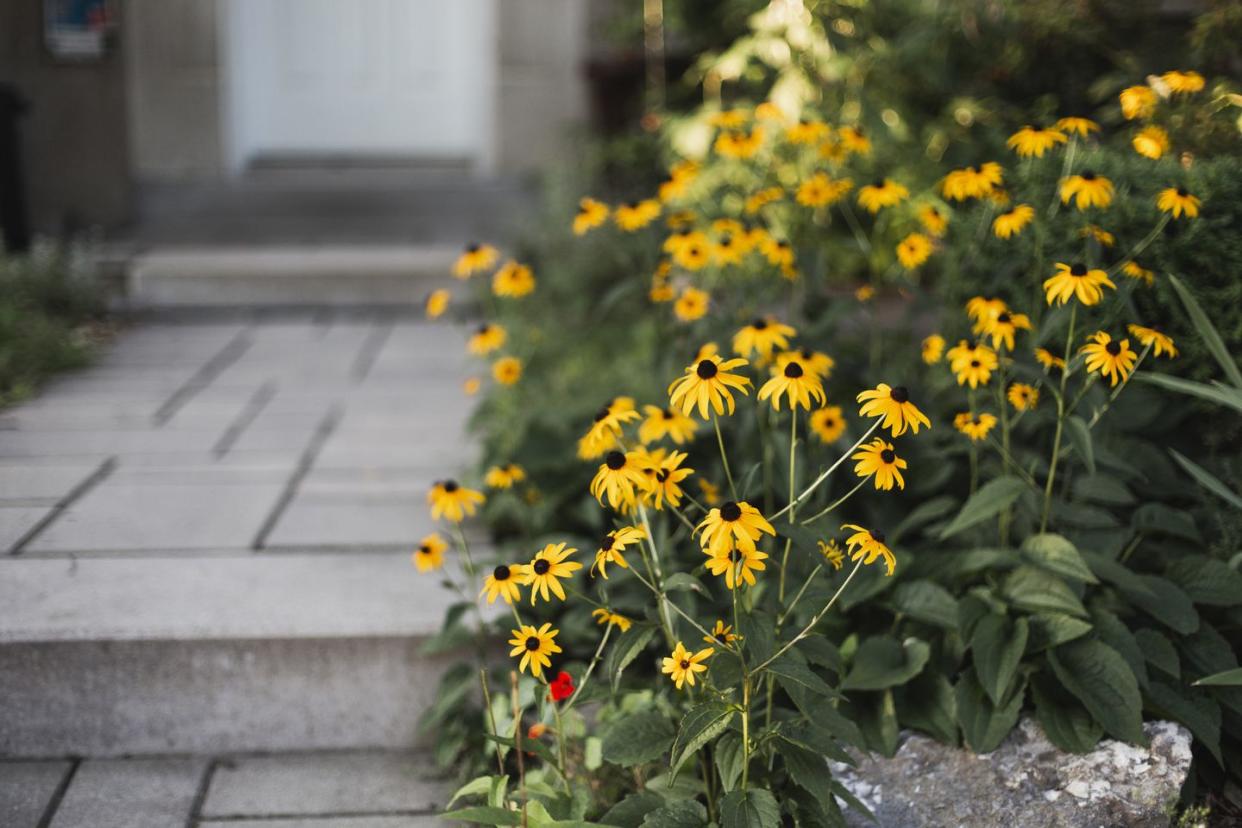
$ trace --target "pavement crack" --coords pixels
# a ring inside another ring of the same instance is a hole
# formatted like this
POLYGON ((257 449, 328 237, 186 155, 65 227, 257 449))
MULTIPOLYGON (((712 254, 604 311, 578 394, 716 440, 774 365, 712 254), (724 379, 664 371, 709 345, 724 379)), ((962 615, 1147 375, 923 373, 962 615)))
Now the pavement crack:
POLYGON ((116 456, 110 456, 105 460, 89 475, 65 495, 49 512, 14 543, 7 552, 10 556, 20 555, 27 546, 59 518, 61 514, 111 474, 118 462, 116 456))

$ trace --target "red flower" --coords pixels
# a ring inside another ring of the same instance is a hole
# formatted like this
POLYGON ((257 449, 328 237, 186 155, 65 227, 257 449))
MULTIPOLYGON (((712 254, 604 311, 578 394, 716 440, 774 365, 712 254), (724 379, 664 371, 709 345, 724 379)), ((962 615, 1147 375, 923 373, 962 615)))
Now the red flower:
POLYGON ((574 693, 575 689, 572 676, 564 671, 560 671, 557 676, 549 685, 549 698, 554 701, 559 702, 569 697, 574 693))

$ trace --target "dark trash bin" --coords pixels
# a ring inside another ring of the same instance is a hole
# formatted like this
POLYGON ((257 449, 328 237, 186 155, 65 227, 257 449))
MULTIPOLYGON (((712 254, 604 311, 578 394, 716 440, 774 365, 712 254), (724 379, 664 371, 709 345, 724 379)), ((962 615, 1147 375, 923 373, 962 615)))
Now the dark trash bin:
POLYGON ((28 108, 28 103, 14 86, 0 82, 0 232, 5 250, 12 252, 24 252, 30 248, 30 232, 26 207, 20 155, 19 120, 28 108))

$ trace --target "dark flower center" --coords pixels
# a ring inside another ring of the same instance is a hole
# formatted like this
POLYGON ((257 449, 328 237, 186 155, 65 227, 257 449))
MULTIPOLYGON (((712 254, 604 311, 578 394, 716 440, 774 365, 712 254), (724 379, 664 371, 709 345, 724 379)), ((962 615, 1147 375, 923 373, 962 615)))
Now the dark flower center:
POLYGON ((743 558, 742 553, 737 549, 732 549, 729 555, 731 562, 736 563, 740 562, 743 558))
POLYGON ((545 575, 550 569, 551 564, 545 559, 541 559, 534 562, 532 566, 533 571, 538 575, 545 575))
POLYGON ((831 417, 826 417, 823 421, 824 427, 830 429, 835 426, 835 419, 831 417))
POLYGON ((489 332, 491 328, 490 324, 481 324, 477 330, 477 334, 483 335, 489 332))
POLYGON ((668 420, 675 419, 675 413, 668 409, 664 409, 662 412, 663 419, 668 420))
POLYGON ((791 361, 784 367, 784 376, 793 379, 802 377, 804 375, 804 371, 801 365, 795 361, 791 361))
POLYGON ((1002 324, 1008 324, 1011 320, 1010 314, 1006 312, 1001 312, 997 317, 996 321, 1002 324))
POLYGON ((493 578, 498 581, 505 581, 509 579, 511 575, 511 572, 509 567, 505 565, 498 565, 493 572, 493 578))
POLYGON ((1086 266, 1080 263, 1075 263, 1070 269, 1071 275, 1078 277, 1086 276, 1087 270, 1086 266))
POLYGON ((1081 178, 1085 181, 1090 182, 1095 180, 1097 176, 1092 170, 1086 170, 1081 174, 1081 178))
POLYGON ((446 480, 442 486, 443 490, 447 493, 453 493, 457 491, 460 485, 454 480, 446 480))
POLYGON ((600 545, 601 550, 605 552, 611 550, 615 541, 615 537, 611 534, 604 537, 600 545))
POLYGON ((670 475, 670 471, 666 469, 660 469, 656 474, 657 480, 662 483, 666 481, 670 475))
POLYGON ((727 235, 722 236, 719 245, 722 247, 727 247, 731 246, 732 242, 732 235, 727 235))
POLYGON ((902 386, 892 387, 890 394, 892 400, 901 404, 908 402, 909 398, 908 388, 902 386))
POLYGON ((869 534, 873 540, 879 543, 885 543, 885 535, 883 532, 876 530, 870 530, 869 534))
POLYGON ((878 178, 873 181, 872 186, 875 188, 882 189, 885 185, 884 179, 878 179, 878 178))
POLYGON ((1179 186, 1176 190, 1176 194, 1180 197, 1184 197, 1188 195, 1188 191, 1183 187, 1179 186))
POLYGON ((626 460, 625 456, 622 452, 613 450, 609 452, 605 460, 606 464, 608 468, 615 471, 624 467, 626 460))
POLYGON ((418 550, 420 554, 431 554, 432 551, 430 546, 424 544, 419 547, 418 550))
POLYGON ((1119 343, 1115 341, 1111 341, 1105 346, 1105 350, 1111 355, 1115 357, 1119 354, 1121 349, 1119 343))
POLYGON ((535 651, 539 649, 541 643, 539 638, 535 636, 528 636, 525 641, 525 648, 529 651, 535 651))
POLYGON ((890 449, 885 449, 880 454, 881 460, 886 464, 892 464, 896 458, 895 452, 890 449))
POLYGON ((479 243, 471 242, 466 246, 465 250, 469 253, 473 253, 477 252, 480 248, 479 243))
POLYGON ((689 227, 683 227, 677 231, 678 235, 683 236, 688 236, 691 231, 689 227))
POLYGON ((700 361, 696 369, 696 372, 699 378, 706 380, 710 379, 716 376, 718 372, 718 368, 716 363, 708 358, 700 361))
POLYGON ((682 660, 680 663, 680 668, 683 670, 688 670, 691 666, 689 660, 682 660))
POLYGON ((599 422, 603 420, 610 415, 610 411, 608 407, 605 407, 600 409, 597 413, 594 418, 595 422, 599 422))
POLYGON ((632 201, 624 203, 624 207, 630 210, 634 210, 638 206, 636 202, 632 201))
POLYGON ((720 507, 720 515, 723 520, 730 521, 736 521, 741 517, 742 513, 741 507, 735 501, 728 501, 720 507))
POLYGON ((804 360, 811 360, 813 356, 813 352, 807 347, 803 347, 800 352, 801 355, 804 360))
POLYGON ((756 330, 762 330, 766 329, 768 323, 765 319, 759 318, 755 318, 751 323, 751 327, 756 330))
POLYGON ((978 360, 972 360, 970 364, 970 367, 974 368, 978 368, 981 366, 981 362, 978 360))

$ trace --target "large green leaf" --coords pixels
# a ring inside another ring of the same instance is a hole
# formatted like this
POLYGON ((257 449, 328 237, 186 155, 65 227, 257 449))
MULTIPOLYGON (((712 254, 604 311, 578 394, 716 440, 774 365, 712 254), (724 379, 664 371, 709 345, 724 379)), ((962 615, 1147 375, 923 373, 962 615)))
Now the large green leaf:
POLYGON ((448 812, 441 815, 442 819, 450 821, 475 822, 488 825, 517 826, 521 824, 521 816, 520 812, 497 807, 481 806, 474 806, 448 812))
POLYGON ((915 620, 949 629, 957 629, 957 603, 951 594, 944 588, 929 580, 918 580, 901 583, 894 589, 891 599, 894 606, 899 612, 915 620))
POLYGON ((1057 575, 1088 583, 1098 583, 1098 580, 1073 544, 1063 536, 1051 533, 1030 535, 1022 545, 1021 553, 1029 563, 1057 575))
POLYGON ((1094 475, 1096 471, 1095 457, 1093 444, 1090 430, 1085 421, 1076 414, 1065 419, 1065 424, 1071 444, 1086 468, 1089 474, 1094 475))
POLYGON ((1199 617, 1189 597, 1178 587, 1166 579, 1151 575, 1139 576, 1147 591, 1142 593, 1125 593, 1131 601, 1157 620, 1183 635, 1193 634, 1199 627, 1199 617))
POLYGON ((1169 282, 1176 291, 1202 340, 1210 352, 1220 365, 1230 383, 1236 388, 1242 390, 1242 370, 1229 352, 1222 338, 1194 296, 1180 278, 1173 274, 1168 275, 1169 282))
POLYGON ((1028 636, 1028 622, 1024 617, 1013 620, 998 614, 988 614, 975 627, 971 642, 976 677, 994 705, 1000 705, 1012 683, 1025 649, 1028 636))
POLYGON ((675 777, 684 762, 711 740, 725 731, 736 712, 735 707, 717 702, 707 702, 691 708, 682 719, 672 750, 671 774, 675 777))
POLYGON ((1116 651, 1126 662, 1141 687, 1147 687, 1148 681, 1146 662, 1140 644, 1127 626, 1114 614, 1100 607, 1095 607, 1091 613, 1097 635, 1103 642, 1116 651))
POLYGON ((700 803, 692 799, 684 799, 670 802, 647 813, 640 824, 640 828, 700 828, 708 822, 706 808, 700 803))
POLYGON ((1209 675, 1192 683, 1196 686, 1242 686, 1242 667, 1238 667, 1209 675))
POLYGON ((1174 687, 1158 681, 1151 683, 1146 692, 1146 705, 1154 714, 1163 718, 1171 718, 1185 725, 1202 745, 1206 747, 1220 765, 1224 765, 1220 744, 1222 716, 1219 704, 1204 691, 1195 691, 1180 687, 1174 687))
POLYGON ((996 515, 1013 504, 1027 487, 1026 483, 1020 478, 1010 475, 1003 475, 992 480, 982 486, 970 497, 950 524, 940 531, 939 535, 941 539, 947 538, 996 515))
POLYGON ((1134 375, 1134 379, 1172 391, 1206 400, 1242 412, 1242 392, 1221 384, 1210 385, 1165 374, 1142 372, 1134 375))
POLYGON ((778 751, 793 782, 813 795, 823 808, 829 808, 834 800, 831 784, 831 776, 825 757, 797 745, 786 743, 778 751))
POLYGON ((840 694, 815 673, 810 668, 791 653, 787 653, 771 663, 766 669, 776 676, 783 688, 797 687, 809 692, 831 699, 840 698, 840 694))
POLYGON ((1061 578, 1030 566, 1021 566, 1009 574, 1002 583, 1002 591, 1006 599, 1015 607, 1032 612, 1057 612, 1085 618, 1087 613, 1077 595, 1061 578))
POLYGON ((1170 449, 1170 453, 1174 460, 1202 486, 1225 501, 1236 509, 1242 510, 1242 497, 1227 487, 1223 482, 1199 465, 1175 450, 1170 449))
POLYGON ((1227 607, 1242 604, 1242 575, 1223 562, 1203 555, 1192 555, 1175 560, 1166 572, 1166 576, 1186 593, 1195 604, 1227 607))
POLYGON ((645 790, 630 794, 610 808, 600 819, 601 823, 622 828, 638 828, 647 814, 662 807, 665 803, 665 799, 654 791, 645 790))
POLYGON ((973 670, 968 670, 960 676, 955 692, 957 718, 967 744, 974 752, 982 754, 994 751, 1016 724, 1021 710, 1025 688, 1020 684, 1001 705, 994 705, 979 683, 973 670))
POLYGON ((889 636, 876 636, 865 639, 859 646, 847 675, 842 685, 843 690, 880 690, 903 684, 919 673, 927 662, 930 655, 930 648, 925 642, 911 638, 901 642, 889 636))
POLYGON ((780 809, 773 795, 766 790, 751 788, 746 791, 735 790, 726 795, 720 802, 720 820, 721 828, 777 828, 780 824, 780 809))
POLYGON ((894 698, 899 720, 904 726, 925 732, 944 743, 956 744, 958 740, 958 730, 956 720, 956 704, 953 687, 941 672, 925 671, 905 685, 894 690, 894 698))
POLYGON ((602 749, 603 758, 616 765, 629 766, 654 761, 668 750, 674 738, 673 726, 664 715, 653 711, 646 711, 627 716, 614 722, 604 737, 602 749))
POLYGON ((1085 753, 1094 749, 1103 734, 1103 728, 1077 699, 1067 692, 1047 673, 1036 674, 1032 683, 1032 695, 1035 706, 1036 719, 1052 744, 1070 753, 1085 753))
POLYGON ((737 732, 725 732, 715 745, 714 754, 715 765, 724 791, 728 792, 734 789, 742 774, 744 755, 741 738, 737 732))
POLYGON ((898 543, 903 536, 914 529, 945 516, 957 506, 958 502, 956 498, 948 495, 939 495, 922 502, 909 512, 905 516, 893 529, 889 534, 889 541, 894 544, 898 543))
POLYGON ((1092 623, 1061 613, 1035 613, 1027 617, 1030 631, 1027 649, 1031 654, 1074 640, 1092 631, 1092 623))
POLYGON ((1146 743, 1142 728, 1142 701, 1137 681, 1125 660, 1114 650, 1097 639, 1083 638, 1048 651, 1048 659, 1057 677, 1065 688, 1076 696, 1111 736, 1134 743, 1146 743))
POLYGON ((1168 638, 1155 630, 1146 628, 1135 631, 1134 636, 1147 662, 1171 677, 1180 678, 1180 665, 1176 648, 1168 638))
POLYGON ((641 652, 651 640, 656 632, 656 627, 651 625, 639 626, 635 625, 621 635, 611 647, 605 661, 604 669, 611 683, 614 692, 617 690, 623 671, 641 652))
POLYGON ((1162 534, 1191 541, 1198 542, 1202 541, 1202 536, 1192 516, 1183 510, 1175 509, 1160 502, 1149 502, 1135 509, 1131 516, 1131 526, 1137 532, 1145 534, 1162 534))

